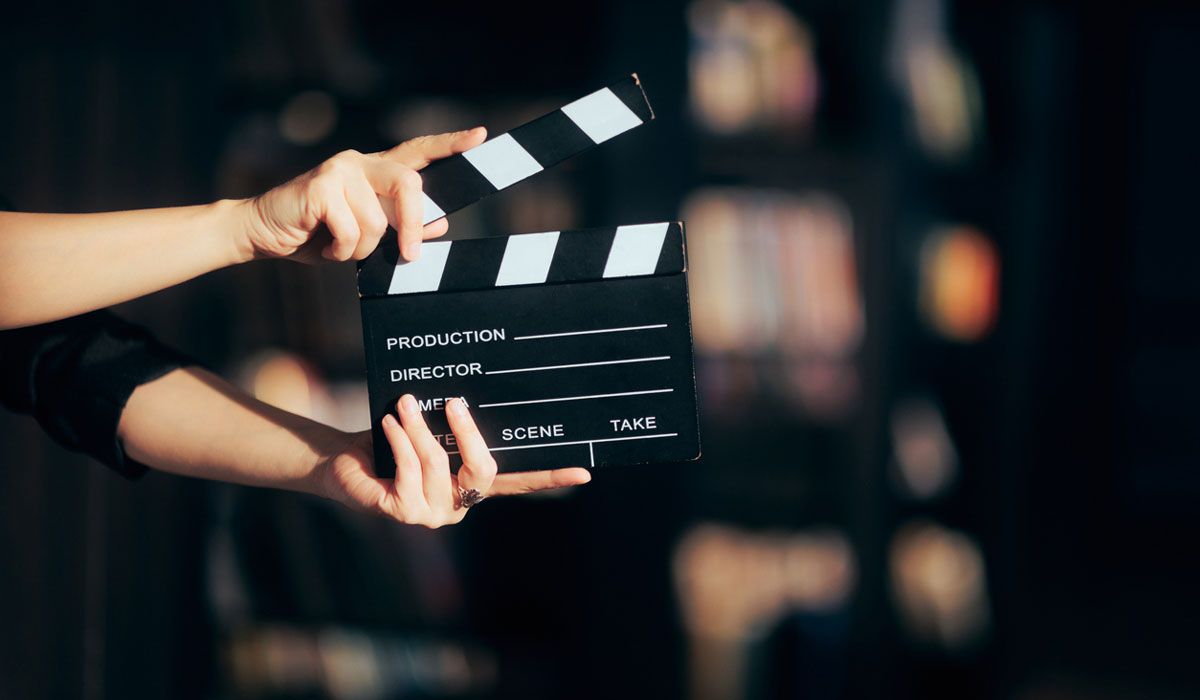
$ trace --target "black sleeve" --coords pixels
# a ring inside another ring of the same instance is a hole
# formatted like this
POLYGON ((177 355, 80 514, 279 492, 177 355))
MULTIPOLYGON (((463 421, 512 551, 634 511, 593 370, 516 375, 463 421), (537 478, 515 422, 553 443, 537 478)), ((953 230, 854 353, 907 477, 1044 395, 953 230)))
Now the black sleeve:
POLYGON ((42 325, 0 332, 0 402, 12 410, 32 414, 53 439, 72 450, 85 452, 128 478, 137 478, 147 469, 127 457, 116 433, 122 410, 135 388, 193 362, 155 340, 148 332, 105 311, 101 311, 42 325))

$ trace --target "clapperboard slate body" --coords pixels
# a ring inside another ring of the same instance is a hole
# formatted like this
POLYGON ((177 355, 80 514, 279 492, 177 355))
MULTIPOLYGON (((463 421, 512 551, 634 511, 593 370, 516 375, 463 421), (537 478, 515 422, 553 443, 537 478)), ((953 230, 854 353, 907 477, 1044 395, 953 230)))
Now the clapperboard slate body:
MULTIPOLYGON (((671 222, 424 243, 418 262, 401 261, 395 236, 388 235, 375 253, 360 264, 359 283, 377 472, 394 474, 394 464, 380 425, 402 394, 411 392, 421 403, 426 419, 457 465, 457 447, 442 410, 449 398, 463 396, 502 471, 690 460, 700 456, 683 223, 671 222)), ((427 223, 654 118, 635 75, 459 155, 433 163, 422 172, 427 223)))

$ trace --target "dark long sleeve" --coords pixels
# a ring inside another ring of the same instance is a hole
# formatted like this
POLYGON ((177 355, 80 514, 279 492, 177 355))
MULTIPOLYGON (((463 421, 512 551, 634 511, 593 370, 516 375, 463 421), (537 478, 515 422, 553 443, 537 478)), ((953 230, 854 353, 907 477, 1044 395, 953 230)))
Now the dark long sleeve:
POLYGON ((145 473, 146 468, 128 458, 117 436, 118 423, 126 402, 137 387, 160 377, 192 361, 154 339, 148 332, 103 310, 43 325, 0 332, 0 403, 14 411, 31 414, 54 440, 73 450, 85 452, 130 479, 145 473))

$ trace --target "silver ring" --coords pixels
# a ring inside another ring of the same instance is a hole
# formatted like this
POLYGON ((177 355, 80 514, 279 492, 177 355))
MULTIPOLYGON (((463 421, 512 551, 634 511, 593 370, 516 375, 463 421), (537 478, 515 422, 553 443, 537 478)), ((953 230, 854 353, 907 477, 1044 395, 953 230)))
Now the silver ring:
POLYGON ((469 508, 476 505, 484 500, 484 496, 476 489, 468 489, 459 487, 459 499, 461 508, 469 508))

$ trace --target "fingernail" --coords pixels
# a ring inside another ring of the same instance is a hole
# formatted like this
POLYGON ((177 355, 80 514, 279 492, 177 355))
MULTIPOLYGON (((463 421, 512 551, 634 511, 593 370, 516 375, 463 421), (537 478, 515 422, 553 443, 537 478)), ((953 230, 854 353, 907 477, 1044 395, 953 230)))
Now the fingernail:
POLYGON ((382 421, 383 425, 387 427, 395 427, 397 424, 397 420, 391 413, 387 413, 384 417, 382 421))
POLYGON ((414 397, 410 394, 405 394, 401 399, 402 410, 407 413, 413 414, 419 412, 419 407, 414 397))
POLYGON ((464 417, 468 414, 466 406, 465 399, 458 397, 451 401, 448 406, 449 410, 456 416, 464 417))
POLYGON ((413 262, 417 261, 420 256, 420 245, 413 245, 412 244, 404 246, 404 256, 408 261, 413 262))

